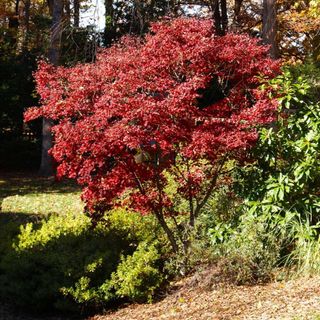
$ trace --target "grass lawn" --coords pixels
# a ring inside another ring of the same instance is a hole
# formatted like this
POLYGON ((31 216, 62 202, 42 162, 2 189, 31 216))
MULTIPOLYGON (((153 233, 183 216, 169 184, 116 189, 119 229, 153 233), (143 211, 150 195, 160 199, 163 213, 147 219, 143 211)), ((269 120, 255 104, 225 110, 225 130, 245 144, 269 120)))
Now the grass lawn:
POLYGON ((83 204, 80 199, 80 188, 71 182, 58 182, 51 178, 44 178, 29 174, 0 174, 0 197, 1 213, 8 213, 30 215, 45 215, 53 213, 61 214, 66 213, 77 213, 83 211, 83 204))

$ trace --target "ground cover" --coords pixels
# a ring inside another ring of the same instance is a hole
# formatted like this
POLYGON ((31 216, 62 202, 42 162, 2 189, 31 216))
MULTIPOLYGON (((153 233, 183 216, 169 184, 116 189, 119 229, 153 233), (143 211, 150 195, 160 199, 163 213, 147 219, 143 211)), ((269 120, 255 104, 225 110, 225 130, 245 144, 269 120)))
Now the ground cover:
MULTIPOLYGON (((320 278, 299 279, 282 282, 272 282, 266 285, 244 286, 235 286, 219 283, 219 276, 215 275, 213 283, 208 287, 208 281, 205 286, 194 283, 199 281, 195 275, 176 284, 176 290, 169 294, 162 300, 153 304, 145 304, 141 305, 135 304, 106 315, 92 317, 90 320, 181 320, 287 320, 320 320, 320 278)), ((200 283, 205 280, 206 274, 200 278, 200 283)))
MULTIPOLYGON (((92 316, 88 318, 79 315, 79 319, 98 320, 129 320, 182 319, 186 320, 227 319, 253 319, 260 320, 265 319, 320 320, 320 278, 302 278, 293 280, 250 286, 236 286, 226 283, 220 276, 218 271, 213 267, 197 273, 172 284, 168 292, 164 293, 151 304, 130 304, 107 314, 92 316)), ((20 226, 30 221, 39 222, 50 213, 70 213, 79 214, 83 208, 80 199, 80 191, 78 187, 69 182, 57 182, 52 179, 40 178, 33 174, 0 174, 0 200, 1 204, 0 221, 0 255, 12 245, 12 238, 20 231, 20 226)), ((0 319, 13 320, 48 320, 66 320, 72 318, 65 316, 28 315, 23 311, 18 311, 4 302, 0 302, 0 319)))

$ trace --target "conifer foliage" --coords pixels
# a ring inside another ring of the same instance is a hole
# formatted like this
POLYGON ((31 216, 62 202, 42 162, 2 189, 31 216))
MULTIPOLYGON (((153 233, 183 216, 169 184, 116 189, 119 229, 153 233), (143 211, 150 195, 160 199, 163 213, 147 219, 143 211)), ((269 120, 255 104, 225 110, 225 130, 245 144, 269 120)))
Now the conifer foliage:
POLYGON ((150 33, 143 39, 126 37, 108 49, 101 49, 94 64, 80 64, 70 68, 56 67, 41 61, 35 75, 42 104, 41 108, 31 108, 24 114, 27 121, 40 117, 45 117, 54 120, 54 145, 52 153, 58 165, 58 176, 74 177, 83 187, 83 198, 94 215, 114 205, 126 205, 142 213, 154 213, 168 236, 174 251, 178 250, 177 242, 166 221, 170 217, 174 219, 177 214, 187 213, 191 226, 225 171, 225 163, 230 159, 244 160, 247 151, 257 140, 257 127, 272 122, 278 102, 269 98, 268 90, 259 88, 262 80, 274 77, 279 72, 279 65, 268 57, 268 49, 247 36, 237 34, 215 35, 212 20, 204 20, 180 18, 156 23, 152 25, 150 33), (178 185, 176 192, 189 203, 188 212, 179 212, 174 205, 175 198, 165 192, 169 175, 178 185))

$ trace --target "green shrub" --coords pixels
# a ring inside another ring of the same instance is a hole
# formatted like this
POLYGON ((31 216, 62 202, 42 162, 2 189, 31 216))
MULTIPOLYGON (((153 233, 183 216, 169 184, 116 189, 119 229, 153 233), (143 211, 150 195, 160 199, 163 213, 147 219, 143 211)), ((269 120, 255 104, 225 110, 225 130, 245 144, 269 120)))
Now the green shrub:
POLYGON ((158 287, 162 279, 157 263, 160 258, 155 240, 157 236, 151 229, 149 218, 145 218, 135 213, 131 214, 122 210, 115 210, 107 216, 105 221, 93 229, 89 218, 83 215, 76 215, 52 216, 38 225, 29 223, 22 227, 10 250, 0 258, 0 297, 9 299, 20 306, 27 307, 37 311, 55 308, 62 310, 75 311, 78 305, 83 309, 97 309, 114 300, 124 296, 133 300, 144 298, 150 298, 156 287, 158 287), (149 248, 143 247, 142 243, 149 243, 149 248))
MULTIPOLYGON (((276 264, 283 265, 284 261, 300 273, 308 274, 320 271, 318 250, 319 246, 319 227, 320 219, 319 184, 320 118, 319 89, 320 69, 310 65, 300 65, 289 68, 285 68, 280 76, 270 82, 279 98, 280 107, 276 120, 272 126, 260 129, 260 138, 256 147, 252 151, 252 162, 242 166, 238 166, 234 176, 236 182, 235 189, 238 195, 247 200, 249 210, 245 209, 243 214, 253 213, 259 223, 263 218, 263 239, 262 243, 267 242, 270 249, 265 252, 268 258, 268 252, 273 249, 279 259, 271 257, 270 262, 278 260, 276 264), (273 238, 277 240, 275 245, 278 249, 274 248, 273 238)), ((249 245, 249 241, 244 238, 243 245, 239 242, 239 251, 243 250, 243 247, 249 245)), ((254 255, 260 254, 260 248, 257 244, 258 249, 252 248, 254 255)), ((249 255, 243 254, 240 259, 249 255)))
POLYGON ((293 219, 290 228, 290 234, 288 238, 292 239, 291 240, 291 246, 292 250, 285 259, 286 266, 295 271, 295 275, 309 276, 320 275, 320 244, 319 233, 320 223, 312 224, 313 217, 310 215, 307 219, 305 218, 302 220, 299 216, 295 216, 295 219, 293 219))
POLYGON ((58 308, 62 306, 66 309, 73 308, 72 300, 65 302, 62 293, 62 288, 71 286, 83 276, 90 274, 93 287, 97 286, 114 271, 119 260, 121 253, 128 245, 121 235, 113 232, 100 230, 90 231, 90 220, 83 216, 52 216, 37 229, 32 222, 21 228, 21 233, 13 246, 13 250, 2 259, 0 267, 1 273, 0 277, 2 285, 0 289, 1 296, 13 298, 17 304, 35 309, 45 309, 53 304, 58 308), (88 266, 101 257, 103 262, 94 274, 88 272, 88 266))
MULTIPOLYGON (((198 268, 199 266, 209 264, 216 261, 215 242, 219 243, 223 242, 221 237, 227 237, 227 233, 238 225, 239 213, 237 202, 238 201, 230 191, 230 187, 226 186, 219 186, 211 195, 208 201, 200 213, 196 221, 194 228, 188 227, 188 221, 183 221, 183 216, 177 218, 178 224, 182 227, 180 231, 180 237, 189 239, 187 250, 180 248, 180 253, 167 257, 165 264, 165 268, 168 275, 173 276, 179 274, 184 275, 189 272, 198 268)), ((229 165, 233 165, 231 162, 229 165)))
MULTIPOLYGON (((222 238, 218 237, 219 241, 222 239, 221 244, 217 243, 217 237, 216 233, 209 234, 213 244, 215 253, 219 260, 219 265, 223 274, 230 280, 238 284, 261 282, 267 281, 272 278, 274 269, 278 264, 282 242, 282 238, 274 230, 270 229, 264 217, 257 217, 247 213, 242 218, 240 225, 235 229, 223 229, 223 232, 226 232, 222 238)), ((218 235, 222 234, 218 231, 218 235)))
POLYGON ((113 273, 111 279, 111 284, 116 291, 116 294, 120 296, 129 298, 130 300, 139 301, 151 300, 155 290, 159 287, 163 280, 163 276, 159 270, 158 264, 160 259, 160 255, 155 245, 151 245, 145 242, 144 243, 140 243, 136 251, 131 255, 121 257, 121 261, 117 268, 116 272, 113 273))

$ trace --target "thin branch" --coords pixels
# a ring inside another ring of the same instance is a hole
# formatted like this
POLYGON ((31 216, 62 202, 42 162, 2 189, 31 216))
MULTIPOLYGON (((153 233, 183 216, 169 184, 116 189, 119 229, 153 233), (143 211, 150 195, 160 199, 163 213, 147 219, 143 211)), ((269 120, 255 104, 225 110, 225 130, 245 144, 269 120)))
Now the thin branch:
POLYGON ((135 171, 131 168, 130 167, 126 162, 125 160, 120 160, 120 163, 121 161, 132 175, 136 183, 138 188, 141 193, 141 194, 145 195, 146 193, 140 180, 138 176, 135 171))
POLYGON ((206 193, 201 202, 197 202, 197 206, 194 212, 194 216, 195 218, 199 215, 200 211, 206 203, 208 200, 214 189, 216 185, 217 180, 221 173, 221 170, 226 160, 227 156, 226 154, 222 160, 218 168, 214 174, 212 178, 206 193))
MULTIPOLYGON (((194 212, 193 198, 192 195, 190 183, 189 183, 188 187, 189 199, 189 205, 190 217, 189 222, 190 226, 194 226, 195 219, 194 212)), ((188 161, 187 163, 187 168, 189 176, 190 176, 190 169, 188 161)))

